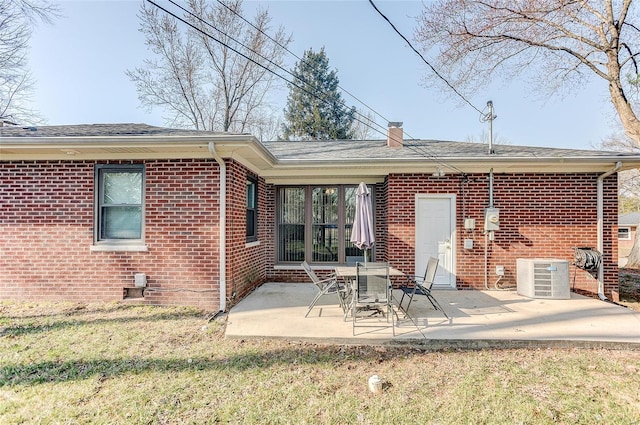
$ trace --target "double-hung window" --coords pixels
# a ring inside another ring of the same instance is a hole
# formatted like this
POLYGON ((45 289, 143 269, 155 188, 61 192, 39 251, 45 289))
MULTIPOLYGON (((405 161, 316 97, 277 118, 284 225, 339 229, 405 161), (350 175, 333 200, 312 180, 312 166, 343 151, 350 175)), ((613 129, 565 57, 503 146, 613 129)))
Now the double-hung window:
POLYGON ((258 225, 257 208, 257 180, 252 177, 248 177, 246 181, 246 242, 254 242, 258 240, 257 223, 258 225))
POLYGON ((97 243, 117 243, 115 244, 142 242, 143 238, 144 186, 144 165, 140 164, 122 165, 105 164, 96 166, 96 190, 95 239, 97 243))
POLYGON ((338 185, 279 187, 277 193, 277 261, 281 263, 298 263, 304 261, 316 263, 344 263, 349 256, 363 255, 350 241, 351 230, 355 212, 356 186, 338 185))

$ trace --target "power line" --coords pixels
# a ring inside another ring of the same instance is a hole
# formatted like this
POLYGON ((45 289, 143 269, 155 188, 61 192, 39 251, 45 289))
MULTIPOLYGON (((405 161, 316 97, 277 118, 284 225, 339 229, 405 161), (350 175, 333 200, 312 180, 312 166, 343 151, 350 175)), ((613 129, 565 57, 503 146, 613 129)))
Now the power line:
MULTIPOLYGON (((257 52, 250 47, 239 41, 210 23, 206 21, 189 10, 178 4, 173 0, 168 1, 184 12, 226 37, 227 37, 246 49, 250 52, 255 54, 286 73, 305 84, 310 84, 298 76, 257 52)), ((263 31, 227 5, 218 0, 218 2, 245 22, 250 25, 259 32, 268 38, 278 46, 299 59, 300 62, 307 63, 296 55, 272 37, 263 31)), ((328 104, 328 101, 324 98, 320 98, 319 96, 309 92, 294 84, 298 88, 303 90, 307 93, 328 104)), ((372 126, 356 118, 354 119, 371 129, 377 131, 372 126)), ((293 83, 276 73, 271 71, 271 73, 283 79, 292 85, 293 83)), ((369 119, 356 110, 353 112, 367 120, 369 119)), ((340 86, 337 86, 355 99, 358 99, 340 86)), ((344 99, 340 105, 348 108, 344 99)), ((360 102, 375 113, 377 112, 362 102, 360 102)), ((385 127, 373 121, 374 124, 381 128, 385 127)), ((258 63, 250 59, 249 60, 257 64, 258 63)), ((329 93, 321 93, 326 96, 329 93)), ((385 118, 378 114, 380 117, 385 118)))
MULTIPOLYGON (((226 8, 255 29, 263 34, 270 39, 274 43, 294 57, 300 62, 304 63, 305 61, 293 52, 256 26, 251 22, 245 18, 235 10, 227 5, 226 3, 221 0, 217 0, 218 3, 226 8)), ((341 90, 373 113, 387 122, 391 121, 390 120, 374 109, 365 103, 360 99, 342 86, 338 85, 341 90)))
MULTIPOLYGON (((309 91, 305 88, 300 86, 294 82, 281 75, 264 65, 246 55, 224 42, 215 37, 202 29, 183 19, 174 13, 161 6, 152 0, 146 0, 154 6, 195 30, 208 37, 249 61, 259 66, 268 72, 280 78, 295 87, 325 103, 330 103, 327 99, 309 91)), ((266 60, 273 65, 283 70, 296 78, 306 84, 308 83, 283 68, 269 59, 261 55, 230 36, 191 12, 176 4, 173 0, 168 0, 173 4, 187 13, 224 35, 228 37, 248 50, 266 60)), ((386 133, 373 127, 368 123, 359 119, 355 116, 354 119, 374 131, 386 136, 386 133)), ((355 111, 356 114, 362 116, 359 112, 355 111)), ((342 105, 346 106, 343 100, 342 105)), ((374 122, 377 126, 382 127, 378 124, 374 122)))
MULTIPOLYGON (((221 0, 217 0, 218 3, 237 16, 246 23, 267 37, 278 46, 297 59, 301 63, 309 65, 305 60, 290 50, 285 46, 248 20, 237 11, 221 0)), ((373 112, 373 113, 387 122, 390 120, 387 118, 360 99, 348 90, 338 84, 338 88, 369 110, 373 112)), ((377 126, 384 129, 385 127, 373 121, 372 122, 377 126)), ((357 114, 368 120, 369 118, 356 111, 357 114)), ((343 106, 347 107, 346 102, 342 101, 343 106)), ((373 129, 364 123, 368 128, 373 129)), ((299 77, 293 76, 296 78, 300 79, 299 77)))
POLYGON ((409 46, 422 60, 435 74, 436 76, 446 83, 447 86, 465 102, 471 107, 479 113, 482 114, 484 113, 474 105, 453 86, 446 78, 441 75, 413 45, 396 27, 390 20, 390 19, 381 12, 372 0, 368 0, 370 4, 383 19, 388 22, 393 29, 409 46))
MULTIPOLYGON (((266 70, 306 93, 323 102, 328 103, 326 99, 314 93, 312 93, 273 71, 242 54, 228 45, 179 17, 151 0, 146 0, 155 6, 208 37, 237 53, 242 55, 246 59, 255 63, 266 70)), ((187 14, 199 21, 253 53, 259 57, 305 84, 309 84, 308 83, 288 70, 257 52, 218 28, 172 0, 167 0, 172 4, 187 14)), ((308 63, 261 29, 245 18, 235 10, 220 0, 216 1, 253 28, 268 38, 278 46, 296 58, 302 63, 308 63)), ((364 119, 364 121, 356 117, 354 119, 373 131, 387 137, 386 127, 355 110, 354 113, 364 119), (374 128, 372 124, 378 127, 374 128)), ((375 114, 387 122, 389 122, 389 120, 343 87, 338 85, 339 88, 375 114)), ((343 99, 340 105, 349 108, 343 99)), ((406 133, 409 137, 413 138, 407 131, 406 133)))
MULTIPOLYGON (((227 5, 226 3, 221 0, 216 0, 218 3, 237 16, 246 23, 264 35, 281 48, 297 59, 300 63, 305 63, 304 59, 299 57, 298 55, 290 50, 268 34, 248 20, 235 10, 227 5)), ((349 91, 340 85, 338 86, 341 90, 366 108, 373 112, 376 115, 384 120, 388 123, 390 120, 374 109, 365 103, 360 99, 349 91)), ((406 131, 404 132, 411 138, 415 138, 406 131)), ((374 122, 377 126, 384 129, 383 126, 374 122)), ((364 123, 368 128, 372 129, 372 127, 364 123)), ((345 101, 342 105, 346 106, 345 101)), ((365 117, 363 118, 367 119, 369 118, 365 117)))
POLYGON ((420 155, 431 159, 438 164, 451 170, 453 170, 463 175, 466 175, 466 172, 453 165, 450 164, 443 161, 427 146, 423 144, 419 145, 413 144, 409 141, 407 141, 402 145, 404 146, 420 155))
MULTIPOLYGON (((154 0, 145 0, 153 5, 188 26, 207 37, 208 37, 270 73, 323 102, 328 103, 326 99, 321 97, 316 94, 309 91, 264 65, 244 54, 200 28, 185 20, 174 13, 159 5, 154 0)), ((269 59, 245 45, 187 9, 177 4, 172 0, 168 1, 194 18, 227 37, 246 49, 250 52, 255 54, 268 62, 306 84, 308 83, 269 59)), ((403 143, 406 147, 422 156, 433 159, 437 163, 449 169, 465 174, 462 170, 452 165, 446 163, 442 161, 424 145, 420 146, 408 143, 403 143)), ((273 41, 279 46, 304 63, 304 61, 297 56, 254 25, 250 23, 251 26, 273 41)), ((357 118, 353 118, 357 121, 374 131, 388 138, 388 133, 373 127, 368 123, 357 118)), ((246 19, 222 3, 226 7, 237 15, 245 22, 249 23, 246 19)), ((386 118, 362 102, 361 103, 384 119, 386 118)), ((344 100, 341 105, 346 106, 344 100)), ((382 126, 374 122, 378 127, 382 126)), ((414 138, 407 133, 408 137, 414 138)), ((356 114, 363 115, 356 111, 356 114)), ((348 92, 340 87, 343 91, 348 92)), ((366 116, 365 119, 369 120, 366 116)))

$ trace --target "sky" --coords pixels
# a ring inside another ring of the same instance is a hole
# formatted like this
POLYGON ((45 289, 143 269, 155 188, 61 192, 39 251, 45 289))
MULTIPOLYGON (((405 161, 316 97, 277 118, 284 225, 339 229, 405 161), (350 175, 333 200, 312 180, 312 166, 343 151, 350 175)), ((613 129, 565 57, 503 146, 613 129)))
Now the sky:
MULTIPOLYGON (((282 26, 294 38, 288 49, 300 57, 310 48, 317 51, 324 46, 331 69, 336 69, 341 86, 389 121, 402 121, 406 138, 462 141, 475 140, 488 133, 488 123, 482 122, 478 111, 463 103, 451 90, 424 85, 424 79, 431 71, 365 0, 349 1, 331 0, 265 1, 245 0, 245 17, 251 18, 258 6, 266 7, 271 15, 273 27, 282 26)), ((107 123, 143 123, 160 126, 166 125, 160 109, 149 112, 141 108, 134 85, 125 74, 126 70, 143 65, 143 59, 153 57, 145 45, 137 14, 143 0, 77 1, 60 1, 62 16, 51 25, 39 25, 32 38, 29 64, 35 83, 33 106, 52 125, 107 123)), ((619 125, 604 82, 594 80, 574 91, 553 97, 542 97, 525 81, 514 81, 509 84, 495 83, 468 99, 481 111, 491 99, 497 117, 493 123, 495 142, 516 145, 586 149, 594 149, 606 137, 619 130, 619 125)), ((376 5, 408 39, 412 39, 423 3, 419 1, 376 1, 376 5)), ((278 112, 284 108, 288 91, 283 88, 272 94, 271 102, 278 112)), ((343 92, 343 97, 347 104, 362 108, 359 102, 343 92)), ((292 69, 298 58, 287 56, 284 68, 292 69)), ((374 140, 383 138, 382 134, 375 133, 374 140)), ((386 127, 386 122, 380 117, 377 121, 386 127)))

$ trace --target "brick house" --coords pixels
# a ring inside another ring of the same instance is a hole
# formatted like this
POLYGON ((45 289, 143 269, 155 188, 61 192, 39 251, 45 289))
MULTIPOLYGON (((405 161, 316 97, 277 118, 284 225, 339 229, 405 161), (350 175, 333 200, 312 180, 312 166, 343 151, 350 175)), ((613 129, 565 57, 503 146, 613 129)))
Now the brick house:
POLYGON ((619 264, 622 266, 626 265, 626 260, 630 253, 634 243, 638 225, 640 222, 640 212, 634 212, 630 213, 622 214, 618 216, 618 238, 619 260, 619 264))
POLYGON ((495 282, 497 265, 505 270, 500 284, 515 284, 516 259, 541 257, 573 260, 575 247, 591 247, 602 252, 603 263, 598 274, 572 269, 572 286, 576 290, 609 296, 618 285, 617 171, 640 166, 640 156, 634 154, 498 145, 492 153, 482 144, 421 140, 402 140, 402 128, 391 127, 387 141, 259 142, 252 136, 160 128, 137 124, 0 128, 0 300, 37 300, 106 301, 128 299, 149 303, 195 305, 214 311, 225 310, 264 281, 307 281, 300 264, 304 259, 323 270, 363 254, 348 242, 358 182, 364 181, 372 188, 377 236, 372 258, 388 262, 407 273, 423 272, 428 254, 441 257, 437 285, 442 288, 483 289, 495 282), (494 232, 484 232, 486 208, 497 217, 494 232))

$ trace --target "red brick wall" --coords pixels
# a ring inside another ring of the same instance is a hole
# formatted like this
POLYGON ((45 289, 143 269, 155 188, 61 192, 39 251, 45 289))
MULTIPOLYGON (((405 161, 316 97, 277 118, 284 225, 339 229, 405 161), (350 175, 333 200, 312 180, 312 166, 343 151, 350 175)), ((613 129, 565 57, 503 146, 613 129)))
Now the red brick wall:
POLYGON ((374 201, 377 206, 383 206, 375 208, 375 236, 376 240, 373 251, 375 261, 388 261, 387 255, 388 239, 388 219, 389 209, 385 207, 388 203, 388 197, 387 180, 384 184, 376 184, 374 193, 375 197, 374 201))
POLYGON ((264 179, 260 178, 235 161, 227 161, 227 238, 226 242, 227 256, 227 296, 229 300, 229 307, 266 280, 266 260, 268 247, 273 245, 270 241, 274 236, 268 224, 271 220, 268 211, 267 202, 271 202, 264 179), (258 242, 246 243, 246 181, 248 176, 258 177, 258 242))
POLYGON ((219 213, 218 196, 219 172, 214 160, 176 160, 172 161, 146 161, 145 226, 145 239, 149 252, 90 252, 93 241, 93 224, 94 162, 76 162, 56 161, 0 163, 0 292, 0 299, 31 300, 113 301, 123 299, 123 286, 133 286, 134 273, 147 273, 149 287, 160 291, 149 291, 143 301, 149 303, 195 305, 215 310, 219 309, 218 265, 219 261, 218 232, 219 213))
MULTIPOLYGON (((596 184, 598 174, 495 174, 494 179, 494 207, 500 208, 500 230, 495 232, 495 241, 489 243, 489 281, 491 287, 496 279, 495 265, 504 265, 506 274, 500 283, 516 285, 516 258, 558 258, 573 262, 575 246, 596 248, 597 238, 596 184)), ((387 216, 388 238, 386 246, 388 261, 408 273, 414 273, 415 219, 415 195, 419 193, 428 194, 455 194, 457 219, 456 268, 458 288, 484 288, 484 237, 482 233, 484 218, 484 209, 489 204, 488 175, 470 175, 467 183, 455 175, 438 178, 429 175, 407 174, 393 174, 387 178, 387 216), (471 251, 462 247, 465 236, 463 221, 465 216, 476 219, 475 245, 471 251)), ((604 235, 605 293, 610 295, 611 290, 618 287, 617 261, 617 179, 615 175, 606 179, 604 186, 605 201, 604 222, 604 235)), ((579 270, 575 276, 575 289, 597 293, 597 282, 586 272, 579 270)), ((573 285, 575 269, 571 267, 570 277, 573 285)))
MULTIPOLYGON (((213 160, 146 161, 145 238, 149 252, 90 252, 93 239, 94 162, 53 161, 0 163, 0 299, 31 300, 122 300, 124 286, 132 286, 134 273, 147 273, 150 288, 143 302, 150 303, 196 305, 215 310, 219 309, 219 167, 213 160)), ((596 246, 596 174, 496 174, 494 180, 494 206, 500 209, 500 228, 489 248, 489 275, 493 278, 496 264, 505 266, 504 284, 515 284, 515 259, 539 257, 573 260, 573 246, 596 246)), ((387 260, 407 273, 414 272, 415 221, 414 215, 416 193, 439 193, 456 194, 457 224, 457 288, 484 288, 484 238, 481 233, 484 209, 488 204, 488 176, 484 174, 470 175, 467 182, 455 175, 438 178, 421 174, 393 174, 376 187, 376 260, 387 260), (463 217, 475 218, 477 223, 474 250, 463 249, 463 217)), ((230 306, 265 280, 306 281, 306 275, 300 270, 278 269, 275 263, 275 187, 258 177, 258 243, 246 243, 246 178, 249 170, 230 159, 227 163, 227 295, 230 306)), ((605 181, 604 250, 606 294, 617 287, 617 180, 615 175, 605 181)), ((586 272, 578 271, 574 288, 594 292, 597 284, 586 272)))

